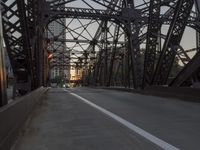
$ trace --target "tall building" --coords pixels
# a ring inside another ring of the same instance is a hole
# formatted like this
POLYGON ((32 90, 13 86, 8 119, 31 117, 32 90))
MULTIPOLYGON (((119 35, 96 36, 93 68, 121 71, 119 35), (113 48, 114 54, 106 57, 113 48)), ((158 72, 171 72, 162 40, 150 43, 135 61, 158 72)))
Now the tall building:
MULTIPOLYGON (((51 79, 55 78, 57 76, 62 76, 66 78, 66 80, 69 80, 70 78, 70 67, 66 65, 70 64, 69 63, 69 60, 70 52, 67 50, 65 42, 62 42, 63 39, 66 39, 66 30, 65 32, 66 19, 64 18, 60 18, 62 19, 59 19, 50 23, 48 27, 48 37, 50 40, 50 45, 49 50, 53 53, 53 57, 51 61, 51 65, 50 76, 51 79)), ((63 8, 64 10, 64 5, 63 8)))

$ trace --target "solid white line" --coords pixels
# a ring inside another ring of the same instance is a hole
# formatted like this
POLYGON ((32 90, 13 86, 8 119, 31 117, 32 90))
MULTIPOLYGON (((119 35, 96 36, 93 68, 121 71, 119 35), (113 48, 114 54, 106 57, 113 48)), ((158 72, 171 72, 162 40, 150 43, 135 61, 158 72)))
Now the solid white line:
POLYGON ((68 92, 72 95, 86 103, 91 106, 102 112, 113 119, 130 129, 138 134, 143 137, 160 147, 166 150, 180 150, 180 149, 160 139, 151 134, 140 128, 128 121, 107 110, 97 105, 82 97, 76 94, 66 90, 64 90, 68 92))

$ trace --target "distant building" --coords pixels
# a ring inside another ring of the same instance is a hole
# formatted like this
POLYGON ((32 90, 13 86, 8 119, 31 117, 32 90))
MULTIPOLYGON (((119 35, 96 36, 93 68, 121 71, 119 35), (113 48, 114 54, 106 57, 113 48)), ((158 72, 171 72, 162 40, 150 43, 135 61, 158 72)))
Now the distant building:
MULTIPOLYGON (((66 43, 64 42, 58 41, 54 41, 54 39, 66 39, 65 26, 64 24, 64 26, 61 24, 55 21, 54 21, 50 23, 48 27, 49 31, 48 32, 48 38, 50 39, 50 43, 54 43, 49 47, 49 50, 53 53, 53 57, 51 61, 55 61, 53 62, 58 65, 55 66, 54 65, 50 71, 50 78, 53 79, 57 76, 62 76, 66 78, 66 80, 69 80, 70 78, 70 67, 66 67, 66 64, 69 64, 69 60, 65 60, 67 59, 65 58, 70 56, 70 52, 68 50, 67 52, 66 43)), ((65 24, 66 23, 66 19, 64 18, 58 19, 65 24)), ((52 0, 47 0, 50 1, 52 0)), ((64 10, 64 7, 63 8, 64 10)))
POLYGON ((83 79, 82 78, 83 73, 83 69, 81 68, 77 69, 79 68, 71 67, 70 76, 70 81, 75 81, 83 79))

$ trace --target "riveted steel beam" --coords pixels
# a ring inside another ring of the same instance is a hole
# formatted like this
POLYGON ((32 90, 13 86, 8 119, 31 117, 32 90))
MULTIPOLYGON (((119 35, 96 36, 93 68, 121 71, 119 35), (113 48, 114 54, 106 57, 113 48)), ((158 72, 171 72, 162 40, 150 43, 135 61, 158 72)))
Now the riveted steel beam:
POLYGON ((147 34, 146 43, 145 58, 144 63, 144 67, 143 84, 143 89, 146 85, 150 85, 152 80, 155 66, 156 58, 156 54, 158 43, 158 35, 161 28, 160 21, 160 14, 161 4, 161 0, 152 0, 150 1, 149 12, 149 18, 147 34))
POLYGON ((177 3, 173 18, 171 23, 169 29, 161 54, 154 74, 152 83, 156 85, 162 85, 167 83, 167 80, 175 58, 177 51, 177 47, 179 44, 182 38, 185 28, 187 24, 187 21, 193 6, 194 2, 193 0, 179 0, 177 3))

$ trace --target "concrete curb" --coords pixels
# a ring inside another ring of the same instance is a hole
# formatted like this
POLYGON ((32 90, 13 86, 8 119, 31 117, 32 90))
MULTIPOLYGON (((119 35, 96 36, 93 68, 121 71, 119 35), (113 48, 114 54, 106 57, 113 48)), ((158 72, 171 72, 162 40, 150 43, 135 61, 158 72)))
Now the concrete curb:
POLYGON ((200 102, 200 89, 194 88, 179 88, 167 87, 155 86, 151 86, 153 87, 149 87, 143 90, 137 90, 128 88, 116 87, 100 87, 103 89, 117 90, 122 91, 136 93, 144 95, 148 95, 155 96, 164 97, 175 98, 181 100, 192 102, 200 102))
POLYGON ((1 108, 0 109, 0 150, 9 150, 12 146, 20 130, 30 113, 31 113, 43 94, 49 89, 47 88, 41 87, 26 95, 17 99, 11 103, 1 108))

